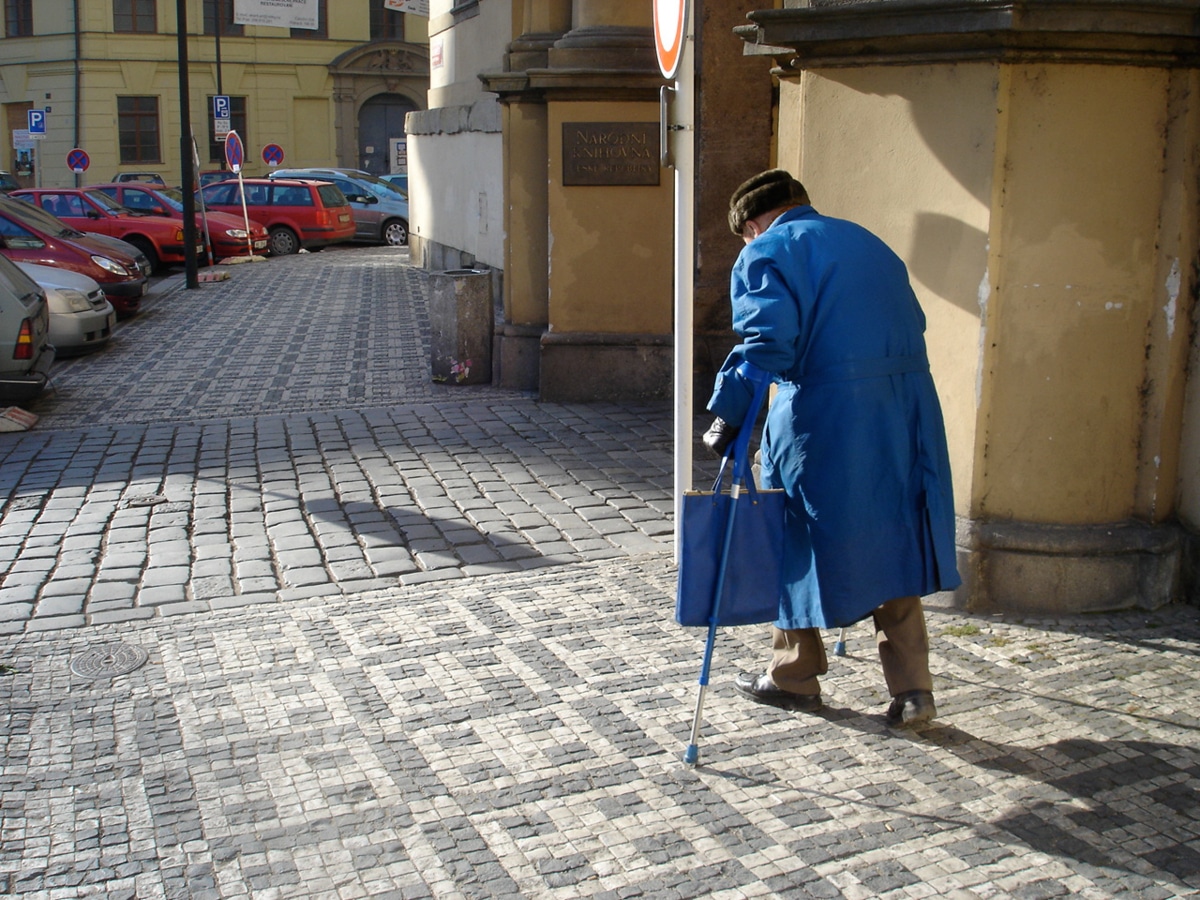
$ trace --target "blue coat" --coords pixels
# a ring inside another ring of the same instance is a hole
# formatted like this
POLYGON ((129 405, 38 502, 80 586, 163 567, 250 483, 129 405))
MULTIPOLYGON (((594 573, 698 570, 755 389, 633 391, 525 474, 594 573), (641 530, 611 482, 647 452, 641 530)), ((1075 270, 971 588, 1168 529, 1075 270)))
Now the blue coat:
POLYGON ((781 628, 838 627, 853 624, 889 599, 953 589, 961 583, 955 564, 952 486, 942 413, 928 367, 924 338, 925 320, 901 260, 879 239, 858 224, 819 215, 810 205, 787 210, 741 252, 731 276, 733 326, 743 341, 731 351, 717 379, 708 409, 734 426, 742 423, 751 400, 751 386, 734 370, 744 360, 774 374, 780 387, 769 410, 762 445, 762 484, 787 491, 785 578, 776 625, 781 628))

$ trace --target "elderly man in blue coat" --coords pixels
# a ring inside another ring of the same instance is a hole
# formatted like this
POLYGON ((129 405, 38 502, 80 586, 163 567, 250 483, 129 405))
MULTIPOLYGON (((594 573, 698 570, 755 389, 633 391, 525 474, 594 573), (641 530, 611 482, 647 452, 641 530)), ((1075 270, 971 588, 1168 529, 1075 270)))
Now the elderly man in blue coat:
POLYGON ((762 434, 762 484, 786 491, 784 580, 773 635, 773 652, 765 672, 739 674, 735 689, 755 702, 811 713, 822 707, 818 677, 828 670, 820 629, 844 627, 872 615, 884 677, 892 699, 885 716, 890 725, 918 727, 936 716, 928 659, 929 645, 920 596, 957 587, 951 478, 942 414, 926 357, 925 320, 901 260, 878 238, 857 224, 821 215, 811 206, 804 186, 783 169, 759 173, 739 187, 730 200, 729 225, 746 242, 730 277, 734 328, 741 338, 718 374, 708 409, 718 417, 703 438, 709 449, 720 454, 751 415, 752 385, 736 370, 743 361, 771 373, 779 384, 762 434))

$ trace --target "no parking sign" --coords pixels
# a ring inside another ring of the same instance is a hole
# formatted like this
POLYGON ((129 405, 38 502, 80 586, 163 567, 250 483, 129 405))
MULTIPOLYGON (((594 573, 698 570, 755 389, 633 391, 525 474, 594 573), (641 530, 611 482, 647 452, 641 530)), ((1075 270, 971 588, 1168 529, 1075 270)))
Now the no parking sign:
POLYGON ((262 148, 262 158, 265 163, 272 167, 280 165, 283 161, 284 157, 284 152, 281 146, 275 143, 269 143, 262 148))
POLYGON ((230 170, 236 174, 241 172, 240 171, 244 161, 244 146, 242 140, 236 131, 230 131, 226 137, 225 146, 225 153, 226 161, 229 166, 230 170))
POLYGON ((90 157, 83 149, 77 148, 73 148, 67 155, 66 159, 68 167, 76 174, 81 174, 87 170, 90 164, 90 157))

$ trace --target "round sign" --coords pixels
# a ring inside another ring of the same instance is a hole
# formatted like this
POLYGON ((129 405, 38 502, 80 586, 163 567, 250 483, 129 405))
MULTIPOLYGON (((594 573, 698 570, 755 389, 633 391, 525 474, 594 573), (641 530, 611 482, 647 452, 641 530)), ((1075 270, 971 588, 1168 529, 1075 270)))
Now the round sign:
POLYGON ((242 141, 236 131, 230 131, 226 137, 225 144, 225 155, 226 161, 230 168, 235 174, 240 172, 241 167, 244 161, 244 147, 242 141))
POLYGON ((688 0, 654 0, 654 25, 656 53, 662 77, 672 80, 675 78, 681 60, 688 17, 688 0))
POLYGON ((87 170, 90 164, 90 157, 85 151, 79 148, 73 148, 67 155, 67 165, 75 174, 81 174, 87 170))
POLYGON ((263 147, 262 152, 262 158, 264 162, 271 166, 278 166, 283 162, 284 156, 284 151, 278 144, 270 143, 263 147))

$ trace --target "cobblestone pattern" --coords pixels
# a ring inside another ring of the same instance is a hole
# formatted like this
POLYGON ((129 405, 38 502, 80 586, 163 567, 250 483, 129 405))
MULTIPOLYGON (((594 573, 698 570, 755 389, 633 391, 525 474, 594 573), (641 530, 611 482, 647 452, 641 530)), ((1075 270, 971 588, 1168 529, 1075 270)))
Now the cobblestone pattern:
POLYGON ((71 361, 55 370, 56 389, 34 407, 43 419, 32 433, 0 435, 0 633, 131 620, 490 573, 572 561, 659 552, 672 541, 671 411, 666 404, 640 407, 541 404, 516 392, 432 384, 427 367, 429 335, 426 279, 392 248, 353 248, 234 267, 230 281, 157 297, 101 354, 71 361))
POLYGON ((396 248, 333 247, 319 253, 270 259, 263 263, 229 266, 231 279, 183 291, 181 276, 175 275, 148 296, 138 316, 122 323, 102 353, 56 362, 50 389, 28 408, 42 417, 37 430, 134 423, 192 422, 206 419, 378 406, 447 395, 456 388, 431 384, 428 366, 429 327, 427 277, 407 264, 407 250, 396 248))
POLYGON ((848 656, 831 658, 824 714, 806 716, 748 704, 731 691, 732 673, 761 664, 765 641, 760 628, 726 630, 720 637, 697 769, 679 762, 690 724, 703 632, 678 630, 670 621, 671 568, 664 554, 507 574, 169 620, 0 638, 0 734, 0 892, 27 898, 563 898, 1161 898, 1200 895, 1200 754, 1196 665, 1200 634, 1196 609, 1027 623, 929 613, 940 724, 917 737, 884 727, 882 679, 866 627, 850 630, 848 656), (69 671, 72 658, 104 642, 135 643, 150 652, 147 665, 117 679, 87 681, 69 671))
POLYGON ((436 405, 173 425, 37 432, 0 439, 0 492, 9 498, 0 515, 0 631, 66 627, 377 588, 397 583, 470 576, 564 562, 661 551, 673 541, 669 412, 665 407, 635 408, 448 400, 436 405))

